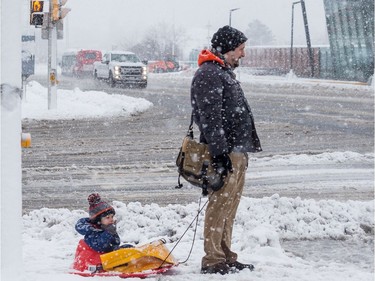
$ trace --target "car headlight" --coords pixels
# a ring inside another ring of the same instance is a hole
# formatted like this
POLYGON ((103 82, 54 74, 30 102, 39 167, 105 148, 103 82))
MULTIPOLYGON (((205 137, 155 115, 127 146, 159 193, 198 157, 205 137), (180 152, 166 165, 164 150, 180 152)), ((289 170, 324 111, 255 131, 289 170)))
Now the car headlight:
POLYGON ((142 66, 142 71, 143 75, 146 75, 147 73, 147 68, 145 65, 143 68, 142 66))
POLYGON ((114 69, 115 74, 118 75, 120 74, 120 68, 121 70, 120 66, 115 66, 114 69))

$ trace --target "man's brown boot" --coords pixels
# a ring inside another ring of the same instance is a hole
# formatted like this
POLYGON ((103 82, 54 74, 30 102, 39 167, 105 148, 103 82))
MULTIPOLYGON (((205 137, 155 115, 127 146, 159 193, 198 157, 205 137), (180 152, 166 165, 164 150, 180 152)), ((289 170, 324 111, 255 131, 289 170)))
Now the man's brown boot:
POLYGON ((250 264, 244 264, 237 261, 236 261, 232 263, 226 263, 226 264, 229 268, 233 268, 237 270, 242 270, 246 268, 250 269, 250 271, 253 271, 254 269, 254 265, 250 264))
POLYGON ((220 262, 222 263, 215 264, 211 266, 203 267, 201 269, 201 273, 204 274, 214 274, 219 273, 223 275, 228 274, 230 271, 230 267, 224 262, 220 262))

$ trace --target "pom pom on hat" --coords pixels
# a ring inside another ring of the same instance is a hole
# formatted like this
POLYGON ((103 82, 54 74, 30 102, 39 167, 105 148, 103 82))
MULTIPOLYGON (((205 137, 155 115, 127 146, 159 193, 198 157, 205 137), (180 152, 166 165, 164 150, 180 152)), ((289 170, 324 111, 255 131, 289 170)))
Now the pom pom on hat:
POLYGON ((247 37, 240 31, 234 28, 227 25, 223 27, 218 29, 218 30, 213 36, 211 40, 212 47, 222 54, 224 54, 230 51, 234 50, 243 43, 247 41, 247 37))
POLYGON ((101 217, 99 216, 103 214, 106 213, 110 213, 115 214, 115 210, 114 209, 111 205, 104 201, 102 201, 100 195, 97 193, 93 193, 89 195, 87 199, 89 203, 89 212, 90 220, 95 220, 101 217))

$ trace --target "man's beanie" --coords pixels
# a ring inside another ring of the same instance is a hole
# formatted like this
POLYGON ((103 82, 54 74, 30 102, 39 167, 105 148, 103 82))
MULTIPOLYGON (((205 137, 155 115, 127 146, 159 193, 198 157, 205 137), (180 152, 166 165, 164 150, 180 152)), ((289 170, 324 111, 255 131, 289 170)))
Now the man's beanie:
POLYGON ((211 40, 212 47, 222 54, 235 50, 238 46, 247 41, 247 37, 240 31, 234 28, 227 25, 223 27, 218 29, 218 30, 213 36, 211 40))
POLYGON ((113 207, 106 202, 101 200, 101 196, 97 193, 93 193, 88 196, 89 208, 89 212, 90 220, 94 220, 99 219, 101 215, 106 214, 115 214, 115 211, 113 207))

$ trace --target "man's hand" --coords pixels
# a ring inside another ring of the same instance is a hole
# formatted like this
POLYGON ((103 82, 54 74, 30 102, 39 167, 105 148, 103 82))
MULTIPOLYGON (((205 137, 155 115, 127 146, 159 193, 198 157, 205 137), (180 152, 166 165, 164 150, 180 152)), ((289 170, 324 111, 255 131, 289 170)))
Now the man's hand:
POLYGON ((233 168, 231 160, 228 154, 227 153, 223 153, 223 154, 216 156, 215 155, 212 159, 212 166, 215 168, 216 172, 224 176, 227 176, 229 172, 233 172, 233 168))

